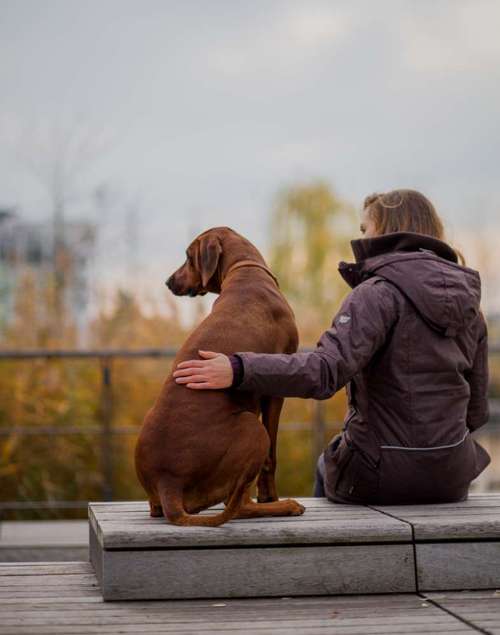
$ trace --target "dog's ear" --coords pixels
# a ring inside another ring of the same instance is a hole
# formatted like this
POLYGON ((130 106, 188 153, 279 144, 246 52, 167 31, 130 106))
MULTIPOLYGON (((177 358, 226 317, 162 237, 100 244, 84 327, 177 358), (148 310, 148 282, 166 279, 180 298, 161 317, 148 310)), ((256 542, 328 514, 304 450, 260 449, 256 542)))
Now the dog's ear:
POLYGON ((219 238, 213 235, 208 235, 201 238, 199 246, 199 265, 202 281, 203 288, 206 288, 210 280, 214 274, 217 268, 222 248, 219 238))

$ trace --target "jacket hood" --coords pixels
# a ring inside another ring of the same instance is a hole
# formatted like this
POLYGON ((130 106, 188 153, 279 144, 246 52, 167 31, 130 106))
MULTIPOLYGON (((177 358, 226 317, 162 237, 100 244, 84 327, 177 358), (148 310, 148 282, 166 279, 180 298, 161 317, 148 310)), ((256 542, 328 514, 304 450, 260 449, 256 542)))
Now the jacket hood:
POLYGON ((373 275, 381 277, 396 286, 412 304, 422 318, 430 327, 444 335, 453 337, 477 317, 480 309, 481 289, 479 272, 458 264, 456 252, 446 243, 435 238, 412 232, 395 232, 371 238, 352 240, 351 245, 356 261, 352 263, 340 262, 339 272, 352 288, 373 275))

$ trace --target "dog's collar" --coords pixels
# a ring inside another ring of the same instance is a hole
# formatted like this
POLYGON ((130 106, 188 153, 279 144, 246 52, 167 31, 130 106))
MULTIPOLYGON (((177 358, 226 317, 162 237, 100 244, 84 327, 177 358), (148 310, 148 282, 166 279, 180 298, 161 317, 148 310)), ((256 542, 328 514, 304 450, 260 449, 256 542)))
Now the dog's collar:
POLYGON ((223 280, 221 285, 221 289, 226 281, 230 273, 241 267, 256 267, 261 269, 265 271, 274 281, 279 289, 279 284, 278 280, 274 274, 270 270, 266 265, 250 260, 244 260, 237 262, 228 268, 226 272, 223 280))

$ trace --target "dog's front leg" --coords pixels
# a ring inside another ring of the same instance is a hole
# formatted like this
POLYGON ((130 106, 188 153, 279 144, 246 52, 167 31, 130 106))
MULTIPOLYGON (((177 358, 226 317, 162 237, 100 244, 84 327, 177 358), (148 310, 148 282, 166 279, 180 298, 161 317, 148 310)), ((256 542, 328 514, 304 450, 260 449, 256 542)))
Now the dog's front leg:
POLYGON ((163 515, 163 511, 160 503, 155 503, 150 500, 149 502, 150 510, 150 516, 154 518, 157 517, 162 517, 163 515))
POLYGON ((284 400, 279 397, 263 397, 261 401, 262 422, 268 433, 270 440, 270 445, 269 454, 259 475, 257 483, 257 495, 259 503, 277 501, 278 498, 275 481, 277 441, 277 436, 280 416, 284 400))

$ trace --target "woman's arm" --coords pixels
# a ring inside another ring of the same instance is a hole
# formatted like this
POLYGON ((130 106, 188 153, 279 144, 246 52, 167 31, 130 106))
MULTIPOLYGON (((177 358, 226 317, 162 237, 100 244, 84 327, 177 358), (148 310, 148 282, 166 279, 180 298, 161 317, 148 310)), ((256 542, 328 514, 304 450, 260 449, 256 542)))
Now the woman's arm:
POLYGON ((254 391, 261 394, 320 399, 329 398, 340 389, 360 370, 367 365, 378 348, 384 343, 387 334, 397 318, 397 292, 392 285, 378 278, 372 278, 355 288, 344 301, 332 324, 331 328, 323 333, 314 351, 305 353, 266 355, 251 353, 237 353, 243 364, 243 378, 238 389, 254 391))
MULTIPOLYGON (((328 398, 341 388, 361 369, 366 366, 376 351, 383 343, 398 314, 397 290, 389 283, 378 277, 374 277, 357 286, 345 299, 330 328, 323 333, 315 350, 307 353, 279 354, 237 353, 243 365, 243 377, 238 389, 250 391, 265 395, 322 399, 328 398)), ((209 352, 199 352, 203 356, 211 359, 186 361, 179 365, 174 375, 178 383, 186 384, 192 388, 223 388, 232 385, 233 370, 227 356, 209 352)))
POLYGON ((488 388, 489 379, 488 360, 488 335, 486 323, 482 314, 480 314, 481 325, 480 330, 477 348, 472 368, 465 376, 470 386, 470 397, 467 410, 467 427, 472 431, 476 430, 487 422, 489 417, 488 388))

